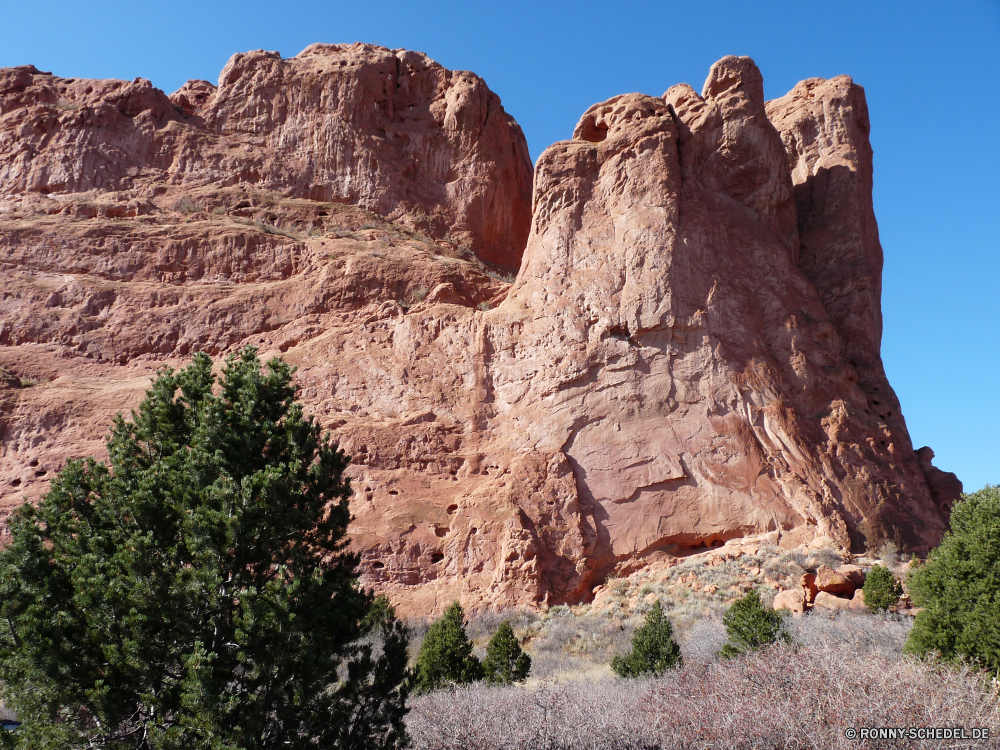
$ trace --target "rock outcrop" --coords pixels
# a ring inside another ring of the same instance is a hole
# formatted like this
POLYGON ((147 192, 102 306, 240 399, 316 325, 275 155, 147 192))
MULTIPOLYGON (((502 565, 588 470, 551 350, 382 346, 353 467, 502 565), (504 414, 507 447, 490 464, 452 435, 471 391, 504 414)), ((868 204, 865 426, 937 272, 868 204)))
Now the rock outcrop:
POLYGON ((5 70, 0 78, 0 115, 6 136, 0 144, 0 195, 138 191, 154 186, 246 185, 288 197, 356 205, 436 237, 447 237, 455 244, 475 247, 481 257, 504 268, 517 269, 530 221, 531 166, 523 133, 482 80, 472 73, 447 70, 420 53, 363 45, 315 45, 287 61, 275 52, 259 51, 235 55, 222 71, 217 88, 204 81, 190 81, 169 98, 143 78, 132 82, 58 78, 29 66, 5 70))
POLYGON ((871 156, 863 91, 846 78, 805 81, 784 98, 765 104, 760 73, 749 58, 727 58, 714 65, 701 95, 685 84, 656 97, 628 93, 588 109, 569 140, 552 145, 538 160, 529 223, 530 165, 521 132, 478 77, 446 70, 419 54, 365 46, 313 46, 289 61, 263 51, 233 57, 216 86, 194 80, 168 98, 149 84, 59 79, 27 67, 0 71, 0 424, 0 505, 8 510, 22 497, 37 498, 66 456, 97 454, 113 413, 135 406, 155 369, 203 350, 219 355, 249 344, 296 364, 304 402, 353 458, 353 543, 362 556, 363 581, 392 596, 406 614, 426 614, 457 598, 473 608, 588 600, 607 576, 765 533, 790 547, 822 536, 856 552, 888 538, 919 552, 938 542, 960 485, 915 453, 879 357, 881 254, 871 201, 871 156), (485 264, 520 269, 513 281, 485 264))

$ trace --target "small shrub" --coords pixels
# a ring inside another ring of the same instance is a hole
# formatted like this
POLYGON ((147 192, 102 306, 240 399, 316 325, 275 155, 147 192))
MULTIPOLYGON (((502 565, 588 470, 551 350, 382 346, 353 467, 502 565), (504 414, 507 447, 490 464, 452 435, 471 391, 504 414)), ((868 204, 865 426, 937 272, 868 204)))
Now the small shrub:
POLYGON ((21 388, 29 388, 37 385, 39 381, 31 379, 21 378, 19 382, 21 388))
POLYGON ((410 292, 411 298, 416 301, 419 302, 423 301, 426 297, 428 293, 426 287, 421 286, 414 289, 410 292))
POLYGON ((483 671, 487 683, 495 685, 507 685, 517 682, 525 682, 531 667, 531 658, 524 653, 514 633, 509 621, 504 621, 500 625, 496 633, 491 640, 487 648, 487 656, 483 663, 483 671))
POLYGON ((732 658, 756 650, 760 647, 778 642, 790 642, 790 636, 785 630, 784 619, 781 613, 765 607, 761 600, 757 590, 752 590, 732 604, 723 616, 723 620, 729 640, 718 653, 721 658, 732 658))
POLYGON ((485 275, 495 280, 498 280, 508 284, 512 284, 516 278, 516 273, 511 272, 503 273, 486 267, 484 270, 485 275))
POLYGON ((966 658, 977 662, 994 673, 1000 670, 1000 535, 1000 487, 989 485, 977 492, 965 495, 952 511, 949 532, 924 564, 909 574, 908 585, 915 604, 923 609, 917 616, 906 646, 907 651, 918 654, 937 652, 947 659, 966 658))
POLYGON ((182 197, 175 205, 175 210, 180 213, 189 214, 198 212, 201 208, 193 201, 187 197, 182 197))
POLYGON ((900 584, 886 567, 876 566, 867 574, 863 588, 864 600, 867 607, 874 612, 884 611, 898 602, 903 591, 900 584))
POLYGON ((798 579, 805 571, 805 567, 793 555, 787 554, 782 554, 777 557, 769 559, 762 567, 762 571, 764 575, 777 580, 788 579, 798 579))
POLYGON ((482 665, 472 652, 473 647, 466 634, 464 613, 458 601, 452 603, 440 619, 432 623, 424 637, 416 662, 413 688, 418 695, 451 685, 467 684, 482 678, 482 665))
POLYGON ((277 235, 295 239, 297 234, 293 231, 287 230, 259 220, 255 224, 258 229, 268 234, 277 235))
POLYGON ((492 308, 488 301, 482 301, 477 305, 477 309, 481 311, 488 311, 492 308))
POLYGON ((885 540, 880 546, 878 552, 880 560, 888 567, 899 564, 899 547, 893 540, 885 540))
POLYGON ((628 654, 616 656, 612 661, 611 668, 619 677, 634 678, 647 675, 661 676, 668 669, 680 665, 682 660, 680 649, 673 637, 673 630, 670 622, 664 615, 659 600, 652 605, 647 614, 644 625, 636 630, 632 639, 632 649, 628 654))

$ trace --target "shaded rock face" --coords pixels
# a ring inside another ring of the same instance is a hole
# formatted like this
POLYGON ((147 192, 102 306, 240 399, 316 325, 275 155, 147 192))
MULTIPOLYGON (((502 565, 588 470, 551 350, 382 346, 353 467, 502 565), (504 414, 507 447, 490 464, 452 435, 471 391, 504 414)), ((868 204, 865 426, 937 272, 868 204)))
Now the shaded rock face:
POLYGON ((64 82, 25 68, 0 72, 0 266, 0 467, 0 507, 39 495, 67 455, 102 454, 101 439, 114 413, 136 405, 157 366, 182 364, 197 349, 220 355, 250 343, 297 366, 302 400, 353 459, 352 540, 362 559, 362 581, 388 594, 408 616, 439 611, 455 598, 473 609, 587 600, 607 576, 765 532, 789 547, 823 535, 856 551, 889 538, 920 551, 938 542, 959 487, 931 465, 929 448, 915 455, 879 357, 881 252, 871 207, 871 158, 862 90, 845 78, 806 81, 780 100, 764 103, 761 75, 749 58, 725 58, 713 67, 701 95, 685 84, 656 97, 628 93, 588 109, 569 140, 552 145, 537 161, 530 226, 517 224, 526 157, 520 132, 477 77, 446 71, 419 54, 357 46, 313 46, 291 61, 263 52, 233 57, 216 87, 194 80, 167 99, 145 82, 64 82), (64 111, 39 101, 78 90, 103 102, 64 111), (482 259, 516 263, 521 266, 514 283, 483 267, 482 259), (116 126, 76 126, 61 120, 96 113, 116 126), (48 141, 26 126, 48 112, 48 141), (472 244, 470 253, 453 236, 462 231, 472 244))
POLYGON ((427 233, 472 247, 484 260, 516 270, 530 222, 531 166, 523 133, 482 80, 472 73, 449 71, 420 53, 363 45, 316 45, 285 61, 275 52, 259 51, 235 55, 221 73, 218 89, 205 81, 191 81, 169 98, 143 78, 132 82, 58 78, 29 67, 4 70, 0 83, 0 116, 9 135, 0 145, 0 195, 135 189, 151 185, 251 185, 289 197, 354 204, 427 233))

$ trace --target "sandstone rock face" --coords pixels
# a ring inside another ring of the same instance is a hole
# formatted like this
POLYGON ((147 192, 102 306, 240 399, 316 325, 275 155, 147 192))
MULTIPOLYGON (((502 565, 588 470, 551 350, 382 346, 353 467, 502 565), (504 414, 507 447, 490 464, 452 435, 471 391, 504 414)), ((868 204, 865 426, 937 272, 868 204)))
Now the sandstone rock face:
POLYGON ((779 591, 773 599, 772 606, 774 610, 786 609, 790 611, 794 614, 802 614, 808 606, 806 599, 806 592, 800 588, 779 591))
POLYGON ((949 515, 955 502, 960 498, 963 488, 962 483, 954 473, 943 471, 933 465, 934 452, 931 448, 924 446, 916 451, 916 455, 926 478, 933 498, 944 515, 949 515))
POLYGON ((838 610, 851 608, 852 603, 851 599, 844 598, 825 591, 820 591, 818 594, 814 603, 814 607, 824 609, 838 610))
POLYGON ((849 597, 853 595, 855 589, 855 585, 847 576, 822 564, 818 570, 816 576, 816 586, 819 591, 826 592, 830 594, 849 597))
POLYGON ((864 570, 861 566, 852 564, 845 564, 837 567, 836 572, 845 578, 853 585, 855 589, 863 587, 866 576, 864 570))
POLYGON ((482 80, 469 72, 447 70, 420 53, 358 45, 313 45, 287 61, 274 52, 259 51, 235 55, 221 73, 218 88, 204 81, 191 81, 169 98, 143 78, 132 82, 58 78, 27 67, 4 70, 0 79, 0 117, 6 137, 0 144, 0 197, 100 190, 145 192, 155 185, 246 185, 296 198, 353 204, 431 235, 473 247, 483 259, 509 269, 518 267, 530 220, 531 166, 523 133, 482 80))
POLYGON ((878 359, 881 256, 870 203, 871 159, 862 91, 846 79, 802 84, 779 102, 764 103, 760 73, 748 58, 725 58, 713 67, 702 93, 677 85, 662 98, 628 93, 588 109, 569 141, 554 144, 538 159, 529 234, 527 153, 520 132, 478 77, 447 71, 418 54, 359 46, 310 48, 290 61, 262 51, 232 58, 217 86, 193 81, 168 98, 148 84, 57 79, 28 68, 0 71, 0 268, 0 506, 8 511, 21 498, 37 499, 66 456, 102 454, 101 440, 114 413, 135 406, 157 367, 181 364, 198 349, 220 356, 250 343, 297 366, 302 400, 353 458, 352 541, 362 557, 362 579, 413 615, 439 611, 455 598, 474 608, 584 601, 608 576, 720 546, 728 540, 770 534, 788 548, 823 536, 856 551, 890 538, 924 551, 942 536, 952 487, 929 487, 930 463, 917 458, 878 359), (513 283, 482 265, 517 266, 513 283))

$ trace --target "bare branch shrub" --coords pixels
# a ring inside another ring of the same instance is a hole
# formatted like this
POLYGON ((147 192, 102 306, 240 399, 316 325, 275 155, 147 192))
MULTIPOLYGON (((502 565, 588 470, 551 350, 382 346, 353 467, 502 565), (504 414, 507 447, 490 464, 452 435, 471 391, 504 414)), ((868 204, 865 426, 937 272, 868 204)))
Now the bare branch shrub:
MULTIPOLYGON (((479 684, 451 691, 441 691, 415 700, 407 724, 416 750, 671 750, 685 748, 809 748, 847 750, 869 745, 844 738, 846 728, 955 726, 1000 727, 1000 703, 981 674, 847 647, 820 646, 810 649, 776 645, 731 661, 691 664, 653 680, 580 680, 568 683, 543 682, 534 688, 490 688, 479 684)), ((893 748, 957 747, 952 743, 902 740, 892 743, 893 748)))

